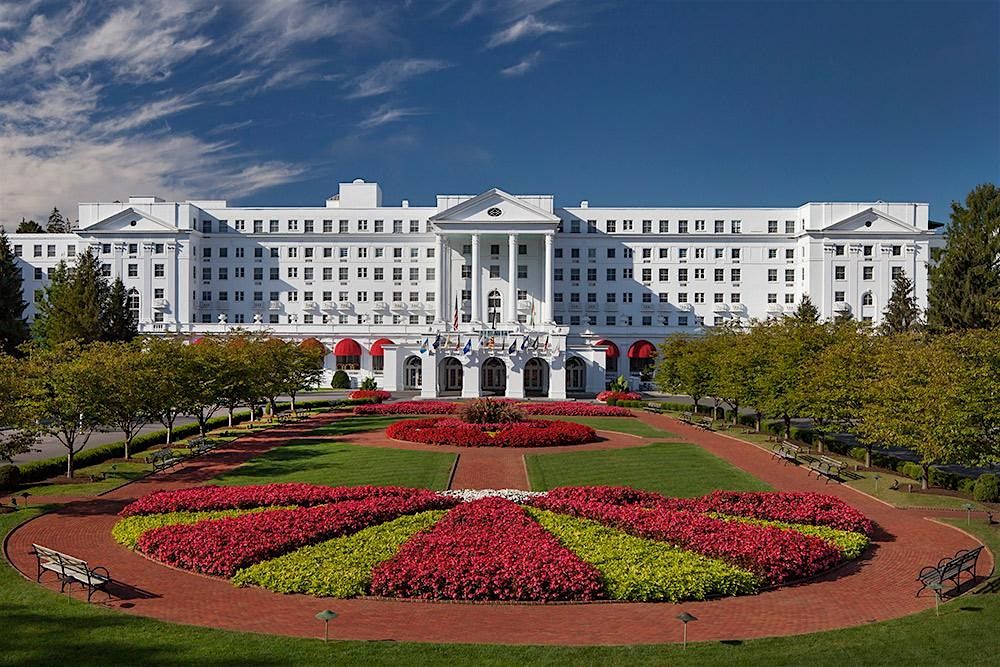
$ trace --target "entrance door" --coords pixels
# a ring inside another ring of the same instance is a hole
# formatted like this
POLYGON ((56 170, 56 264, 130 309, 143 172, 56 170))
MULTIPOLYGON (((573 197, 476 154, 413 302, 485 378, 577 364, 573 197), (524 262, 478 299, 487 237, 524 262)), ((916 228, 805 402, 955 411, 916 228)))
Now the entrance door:
POLYGON ((404 364, 404 389, 413 390, 422 388, 422 362, 420 357, 412 356, 407 358, 404 364))
POLYGON ((503 361, 496 358, 489 358, 483 364, 481 374, 481 392, 485 394, 501 395, 505 394, 507 369, 503 361))
POLYGON ((548 364, 544 360, 537 358, 532 358, 526 362, 524 370, 524 387, 526 395, 535 396, 547 396, 548 392, 548 364))
POLYGON ((441 377, 440 384, 442 393, 460 393, 463 385, 463 368, 461 362, 457 359, 453 357, 448 357, 441 362, 441 377))
POLYGON ((566 364, 566 376, 567 392, 574 393, 581 393, 586 391, 586 365, 584 361, 578 357, 574 356, 567 359, 566 364))

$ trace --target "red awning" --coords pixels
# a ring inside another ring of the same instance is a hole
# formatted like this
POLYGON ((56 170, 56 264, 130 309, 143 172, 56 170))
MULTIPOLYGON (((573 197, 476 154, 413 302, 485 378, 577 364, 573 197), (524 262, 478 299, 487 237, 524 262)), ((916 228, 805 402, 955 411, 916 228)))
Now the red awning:
POLYGON ((600 340, 594 346, 607 346, 606 357, 611 358, 617 358, 620 354, 619 348, 612 342, 605 340, 600 340))
POLYGON ((381 338, 373 343, 370 349, 370 353, 372 357, 383 357, 384 353, 382 347, 384 345, 391 345, 395 343, 389 339, 385 338, 381 338))
POLYGON ((342 340, 337 343, 334 349, 334 354, 339 357, 343 356, 348 357, 360 357, 362 354, 362 348, 355 340, 348 338, 342 340))
POLYGON ((645 340, 641 340, 636 342, 629 348, 628 357, 634 359, 648 359, 655 358, 657 351, 655 346, 651 343, 645 340))

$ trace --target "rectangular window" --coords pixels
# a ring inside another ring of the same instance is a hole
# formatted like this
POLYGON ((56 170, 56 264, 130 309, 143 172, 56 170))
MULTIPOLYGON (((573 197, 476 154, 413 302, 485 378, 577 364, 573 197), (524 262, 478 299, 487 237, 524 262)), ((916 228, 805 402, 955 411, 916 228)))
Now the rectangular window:
POLYGON ((686 234, 688 231, 688 220, 678 220, 678 233, 682 234, 686 234))
POLYGON ((517 265, 517 279, 524 279, 528 278, 528 269, 527 265, 517 265))
POLYGON ((731 234, 741 234, 741 220, 731 220, 731 234))
POLYGON ((846 267, 842 265, 834 266, 834 278, 837 280, 842 280, 846 279, 846 267))
POLYGON ((767 233, 772 234, 778 233, 778 220, 769 220, 767 224, 767 233))

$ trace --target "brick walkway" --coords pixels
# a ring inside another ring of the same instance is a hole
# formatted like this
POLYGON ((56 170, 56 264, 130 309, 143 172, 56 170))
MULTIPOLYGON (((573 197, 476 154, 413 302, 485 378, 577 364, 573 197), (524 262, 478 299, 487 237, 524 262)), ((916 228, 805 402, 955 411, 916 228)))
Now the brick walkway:
MULTIPOLYGON (((636 603, 544 605, 497 605, 413 602, 400 600, 328 600, 296 595, 281 595, 258 589, 238 589, 225 581, 165 567, 116 545, 109 534, 122 505, 155 489, 176 488, 200 483, 336 416, 327 415, 308 422, 250 435, 212 454, 122 488, 100 498, 72 503, 21 526, 6 544, 7 556, 19 570, 33 577, 35 566, 30 550, 32 541, 62 550, 108 567, 117 582, 110 608, 167 621, 274 634, 317 637, 323 628, 313 617, 322 608, 332 608, 340 615, 330 628, 334 637, 348 639, 537 644, 624 644, 680 641, 680 625, 674 618, 682 609, 700 618, 688 629, 691 641, 737 639, 804 633, 845 627, 894 618, 932 607, 932 597, 915 598, 915 576, 920 567, 960 548, 975 546, 974 539, 924 518, 955 513, 896 510, 841 485, 826 485, 807 476, 804 470, 772 461, 766 451, 733 439, 685 426, 665 416, 641 415, 642 420, 680 435, 782 490, 815 490, 840 496, 875 520, 882 527, 873 552, 864 562, 851 564, 808 584, 786 587, 755 596, 677 605, 636 603)), ((454 486, 499 486, 524 485, 523 450, 462 450, 454 486)), ((392 442, 377 434, 360 434, 334 439, 360 444, 420 449, 426 446, 392 442)), ((618 434, 587 448, 637 446, 649 441, 618 434)), ((989 572, 993 559, 988 553, 980 560, 981 572, 989 572)))

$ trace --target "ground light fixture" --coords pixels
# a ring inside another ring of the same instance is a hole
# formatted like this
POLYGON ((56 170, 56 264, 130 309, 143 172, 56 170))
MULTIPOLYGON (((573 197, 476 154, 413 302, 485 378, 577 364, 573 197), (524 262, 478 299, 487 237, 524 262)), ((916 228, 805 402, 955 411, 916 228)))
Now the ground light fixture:
POLYGON ((336 618, 337 614, 330 610, 324 610, 316 614, 316 618, 324 622, 324 643, 328 642, 329 638, 329 621, 336 618))
POLYGON ((942 596, 943 586, 940 582, 935 582, 927 585, 934 593, 935 597, 935 614, 939 616, 939 608, 942 596))
POLYGON ((689 622, 695 621, 699 620, 695 616, 687 612, 683 612, 676 616, 677 620, 681 621, 683 625, 683 633, 682 648, 686 649, 687 637, 687 626, 689 622))
POLYGON ((876 494, 878 493, 879 485, 879 481, 882 477, 877 473, 872 476, 875 485, 874 488, 876 494))
POLYGON ((967 524, 971 524, 971 513, 975 506, 971 503, 966 503, 961 506, 967 512, 967 524))

